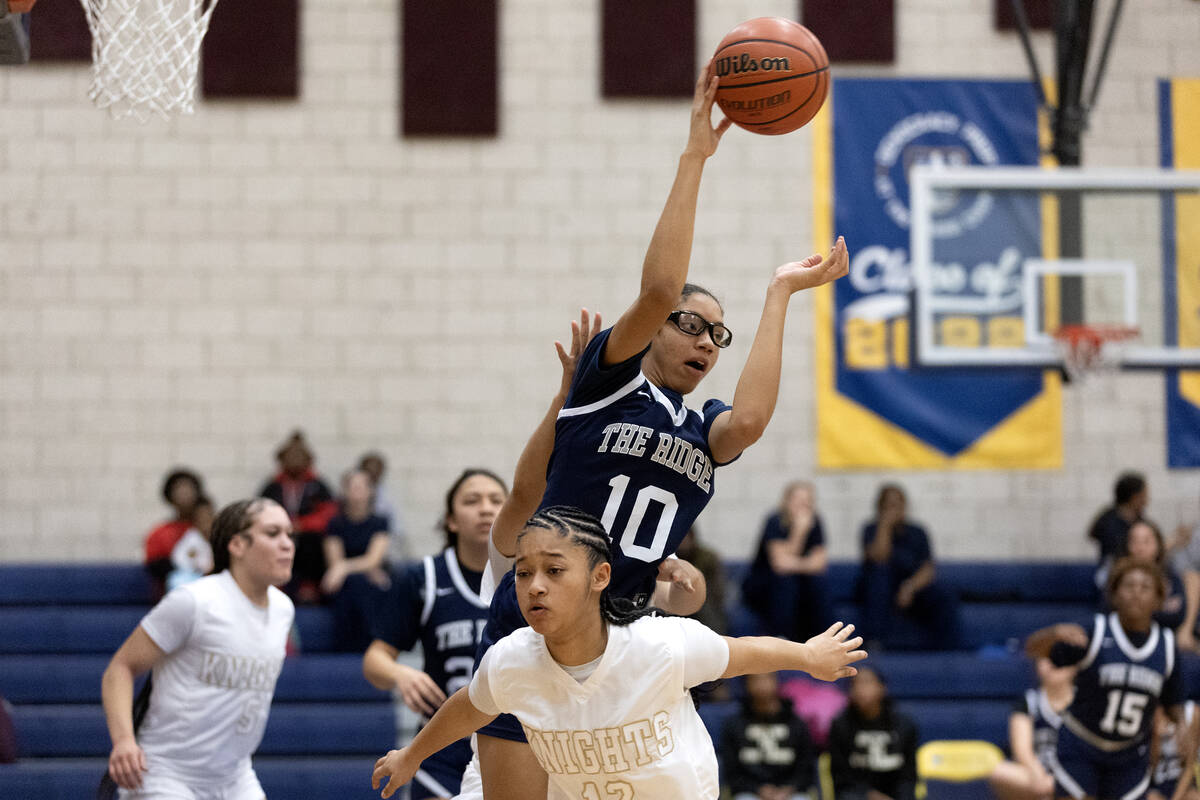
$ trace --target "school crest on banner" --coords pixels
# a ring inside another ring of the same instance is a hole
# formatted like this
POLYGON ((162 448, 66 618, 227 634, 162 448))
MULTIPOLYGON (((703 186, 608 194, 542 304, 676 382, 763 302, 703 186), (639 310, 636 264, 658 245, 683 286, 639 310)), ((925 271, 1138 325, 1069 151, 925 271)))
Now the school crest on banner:
MULTIPOLYGON (((1174 288, 1174 304, 1164 306, 1166 344, 1182 347, 1200 347, 1200 248, 1200 199, 1193 195, 1178 195, 1164 199, 1163 230, 1165 261, 1164 283, 1174 288)), ((1200 169, 1200 79, 1161 80, 1159 87, 1161 166, 1182 169, 1200 169)), ((1170 468, 1200 468, 1200 370, 1168 369, 1166 373, 1167 461, 1170 468)))
MULTIPOLYGON (((824 243, 844 234, 852 254, 850 274, 831 287, 822 287, 816 298, 818 465, 824 468, 1050 468, 1062 464, 1061 383, 1056 373, 1039 369, 994 370, 917 367, 910 358, 910 295, 908 171, 914 164, 940 161, 952 165, 1036 165, 1039 160, 1037 109, 1033 88, 1028 82, 864 79, 834 79, 828 105, 814 123, 815 233, 824 243)), ((1022 210, 990 203, 985 192, 968 197, 947 197, 936 222, 937 236, 962 240, 960 263, 946 266, 945 278, 961 281, 964 294, 1007 261, 1042 255, 1043 243, 1036 226, 1010 224, 1022 210)))

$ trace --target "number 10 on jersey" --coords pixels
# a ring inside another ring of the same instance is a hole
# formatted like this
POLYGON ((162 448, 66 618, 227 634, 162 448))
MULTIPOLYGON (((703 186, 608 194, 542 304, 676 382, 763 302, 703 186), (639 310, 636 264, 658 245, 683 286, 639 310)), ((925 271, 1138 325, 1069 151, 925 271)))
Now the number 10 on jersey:
POLYGON ((678 508, 677 499, 672 492, 653 485, 645 486, 637 492, 625 526, 619 537, 613 527, 616 522, 630 483, 630 476, 621 473, 608 481, 612 490, 606 504, 601 521, 611 540, 618 540, 623 555, 652 563, 662 560, 678 508), (638 531, 653 501, 659 512, 659 517, 653 538, 649 546, 636 543, 638 531))

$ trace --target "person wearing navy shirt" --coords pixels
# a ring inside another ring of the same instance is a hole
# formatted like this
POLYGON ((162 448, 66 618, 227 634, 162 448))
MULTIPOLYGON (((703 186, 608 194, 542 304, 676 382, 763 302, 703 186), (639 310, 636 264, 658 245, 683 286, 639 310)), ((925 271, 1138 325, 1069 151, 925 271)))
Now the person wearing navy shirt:
POLYGON ((331 604, 335 615, 336 639, 341 650, 361 652, 370 643, 370 620, 377 602, 377 595, 391 584, 386 561, 389 548, 388 520, 372 512, 372 486, 368 474, 361 470, 351 470, 344 475, 342 482, 343 497, 339 513, 330 520, 322 543, 327 567, 319 585, 331 604))
MULTIPOLYGON (((699 185, 703 167, 731 123, 725 118, 714 127, 710 118, 718 81, 709 64, 702 71, 695 88, 688 142, 644 261, 637 297, 612 327, 597 334, 584 349, 554 428, 540 508, 558 505, 575 506, 600 518, 612 542, 612 595, 639 606, 650 603, 672 614, 689 615, 700 608, 705 597, 702 579, 694 568, 671 555, 714 493, 717 467, 731 462, 763 434, 774 410, 780 380, 784 322, 792 294, 833 281, 848 271, 848 253, 840 237, 827 258, 819 254, 778 267, 770 280, 759 325, 731 405, 711 398, 698 409, 687 408, 683 400, 715 366, 721 350, 733 341, 721 306, 712 293, 687 281, 699 185)), ((477 733, 481 777, 487 800, 523 800, 546 795, 547 780, 515 718, 503 715, 477 733)), ((510 572, 497 585, 478 658, 492 643, 523 625, 510 572)), ((492 538, 500 555, 513 556, 518 528, 492 538)))
POLYGON ((816 512, 814 487, 808 481, 793 481, 785 487, 779 508, 767 517, 753 563, 743 584, 742 595, 744 602, 760 616, 770 634, 803 641, 828 627, 833 618, 826 578, 828 560, 822 521, 816 512))
MULTIPOLYGON (((488 560, 488 540, 492 523, 508 495, 504 482, 486 469, 466 469, 448 490, 442 526, 447 538, 446 549, 400 570, 376 612, 375 635, 363 658, 364 676, 377 688, 396 691, 411 710, 426 717, 432 716, 448 696, 469 683, 473 672, 475 651, 486 618, 487 604, 480 596, 481 577, 488 560), (400 652, 411 650, 419 641, 424 655, 423 671, 396 662, 400 652)), ((459 793, 461 777, 472 755, 469 740, 463 739, 425 761, 413 782, 411 800, 452 797, 459 793)))
POLYGON ((906 519, 907 500, 903 489, 895 484, 885 484, 880 489, 876 502, 876 520, 863 526, 862 534, 863 563, 861 587, 865 602, 864 628, 869 641, 886 641, 891 645, 914 644, 885 638, 894 612, 911 617, 925 628, 931 644, 940 649, 954 649, 959 641, 958 598, 950 588, 936 580, 936 569, 928 536, 923 528, 906 519))
POLYGON ((1040 630, 1031 637, 1027 648, 1033 655, 1047 655, 1056 666, 1076 665, 1075 692, 1071 703, 1062 711, 1056 751, 1050 764, 1058 797, 1110 799, 1141 798, 1150 786, 1150 739, 1156 709, 1162 707, 1173 720, 1181 721, 1184 698, 1173 633, 1152 620, 1165 595, 1165 582, 1160 569, 1152 562, 1124 558, 1114 564, 1109 576, 1108 593, 1113 613, 1095 615, 1090 634, 1077 624, 1061 624, 1040 630))

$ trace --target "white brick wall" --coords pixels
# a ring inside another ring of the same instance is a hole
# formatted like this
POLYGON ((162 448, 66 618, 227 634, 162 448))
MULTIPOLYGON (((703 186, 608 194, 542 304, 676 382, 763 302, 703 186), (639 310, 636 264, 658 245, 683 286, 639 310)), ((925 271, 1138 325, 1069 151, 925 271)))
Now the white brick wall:
MULTIPOLYGON (((146 529, 162 516, 157 486, 166 468, 183 462, 202 471, 220 502, 254 492, 273 468, 271 453, 292 427, 306 428, 331 483, 364 449, 380 448, 391 458, 390 491, 404 505, 416 552, 428 550, 444 489, 462 467, 482 464, 507 475, 556 382, 552 348, 580 303, 615 318, 633 294, 643 253, 686 135, 687 102, 599 101, 598 4, 521 0, 502 3, 501 137, 495 140, 403 140, 397 137, 396 4, 391 0, 305 4, 302 97, 298 103, 200 103, 195 116, 145 125, 113 122, 87 104, 87 68, 31 66, 0 72, 0 560, 133 558, 146 529)), ((1065 393, 1066 467, 1061 472, 833 473, 815 475, 836 556, 850 556, 880 480, 899 480, 909 488, 914 515, 928 523, 942 554, 961 557, 1085 557, 1084 527, 1122 467, 1142 468, 1152 480, 1152 514, 1167 526, 1199 518, 1197 474, 1165 470, 1162 380, 1154 373, 1114 376, 1065 393)), ((718 291, 740 336, 698 397, 731 396, 772 266, 811 251, 811 133, 759 138, 734 129, 708 167, 700 206, 692 276, 718 291)), ((1155 165, 1156 77, 1200 74, 1200 8, 1186 0, 1141 0, 1128 5, 1084 153, 1092 165, 1155 165)), ((702 534, 728 555, 746 555, 784 480, 814 474, 811 300, 793 301, 781 402, 767 437, 719 477, 720 491, 701 521, 702 534)), ((1026 76, 1017 37, 992 31, 990 0, 907 0, 897 5, 898 59, 895 68, 839 66, 842 75, 1026 76)), ((794 0, 700 0, 699 51, 706 54, 732 25, 752 16, 792 13, 794 0)), ((1041 33, 1034 42, 1045 70, 1051 67, 1050 39, 1041 33)))

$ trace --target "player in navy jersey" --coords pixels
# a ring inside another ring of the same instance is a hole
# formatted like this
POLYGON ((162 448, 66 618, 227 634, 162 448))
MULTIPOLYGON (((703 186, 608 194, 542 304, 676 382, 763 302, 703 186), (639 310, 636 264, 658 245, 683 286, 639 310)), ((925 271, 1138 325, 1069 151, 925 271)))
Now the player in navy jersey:
POLYGON ((1162 707, 1172 719, 1181 720, 1183 696, 1173 632, 1159 626, 1152 616, 1161 605, 1167 589, 1160 569, 1151 562, 1123 559, 1113 566, 1108 583, 1108 596, 1114 612, 1096 615, 1090 634, 1077 624, 1062 624, 1034 633, 1027 648, 1032 654, 1047 655, 1058 666, 1076 665, 1075 695, 1062 714, 1056 752, 1051 764, 1057 796, 1103 800, 1139 800, 1150 786, 1150 736, 1156 709, 1162 707))
POLYGON ((1155 718, 1155 741, 1156 747, 1152 747, 1152 773, 1151 784, 1146 800, 1197 800, 1200 796, 1195 777, 1195 747, 1188 753, 1183 750, 1189 734, 1190 727, 1196 725, 1195 703, 1189 699, 1184 705, 1184 721, 1182 725, 1175 724, 1160 711, 1155 718))
MULTIPOLYGON (((364 676, 378 689, 396 689, 410 709, 429 718, 448 697, 471 681, 476 648, 486 619, 487 603, 479 596, 481 579, 487 560, 488 539, 492 524, 508 493, 502 480, 485 469, 466 469, 447 491, 445 514, 442 523, 448 541, 444 551, 403 568, 377 610, 374 637, 363 659, 364 676), (399 653, 410 649, 420 641, 424 656, 424 671, 396 662, 399 653)), ((468 740, 462 740, 427 760, 413 782, 411 800, 434 797, 449 798, 458 793, 462 774, 472 755, 468 740)))
POLYGON ((1057 746, 1058 731, 1061 725, 1061 712, 1073 698, 1075 667, 1055 667, 1048 657, 1034 659, 1039 686, 1025 691, 1009 714, 1009 746, 1011 759, 998 764, 989 777, 989 784, 1000 800, 1048 800, 1053 797, 1054 779, 1050 773, 1057 746))
MULTIPOLYGON (((775 408, 780 377, 784 324, 789 300, 795 292, 827 283, 847 273, 849 256, 840 238, 828 257, 817 255, 779 267, 769 282, 760 323, 731 405, 710 399, 698 410, 686 408, 683 400, 716 365, 720 351, 733 340, 720 304, 710 292, 687 282, 699 185, 704 162, 715 152, 729 120, 712 125, 711 112, 718 80, 708 65, 695 86, 689 139, 644 261, 638 296, 613 327, 598 334, 583 352, 555 427, 540 507, 570 504, 600 518, 612 541, 612 594, 640 605, 651 603, 673 614, 693 614, 704 602, 703 580, 672 554, 714 492, 717 467, 731 462, 762 435, 775 408)), ((515 719, 505 714, 478 733, 478 753, 487 800, 524 800, 545 795, 546 780, 515 719)), ((510 573, 501 580, 494 595, 480 652, 523 624, 510 573)), ((493 546, 511 558, 519 525, 493 532, 493 546)))

